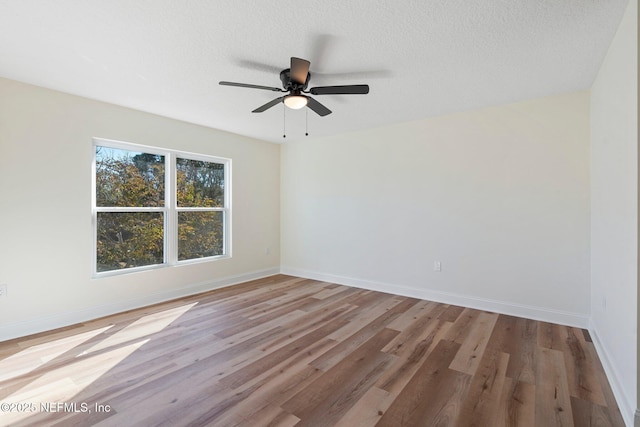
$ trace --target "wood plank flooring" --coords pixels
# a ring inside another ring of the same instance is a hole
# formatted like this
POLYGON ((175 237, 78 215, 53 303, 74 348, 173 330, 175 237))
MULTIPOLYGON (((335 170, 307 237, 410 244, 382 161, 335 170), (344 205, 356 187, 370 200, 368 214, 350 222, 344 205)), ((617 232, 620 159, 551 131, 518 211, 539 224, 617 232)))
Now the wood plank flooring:
POLYGON ((124 313, 51 332, 0 343, 0 425, 5 426, 300 426, 481 426, 624 426, 622 419, 588 333, 580 329, 282 275, 276 276, 124 313))

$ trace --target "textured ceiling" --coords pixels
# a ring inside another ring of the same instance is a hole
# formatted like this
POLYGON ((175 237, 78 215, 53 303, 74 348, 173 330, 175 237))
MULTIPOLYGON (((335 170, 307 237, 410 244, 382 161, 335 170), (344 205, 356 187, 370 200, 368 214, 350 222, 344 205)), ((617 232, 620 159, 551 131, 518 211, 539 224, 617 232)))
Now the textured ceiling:
MULTIPOLYGON (((280 87, 279 70, 288 68, 291 55, 311 60, 311 86, 369 83, 370 95, 315 97, 334 112, 325 118, 308 111, 309 137, 328 135, 531 98, 590 88, 629 0, 400 0, 302 0, 298 1, 198 0, 185 1, 163 0, 0 0, 0 76, 269 141, 283 142, 283 104, 259 114, 250 111, 280 95, 274 92, 221 86, 217 82, 224 80, 280 87)), ((286 110, 287 141, 304 139, 306 111, 286 110)))

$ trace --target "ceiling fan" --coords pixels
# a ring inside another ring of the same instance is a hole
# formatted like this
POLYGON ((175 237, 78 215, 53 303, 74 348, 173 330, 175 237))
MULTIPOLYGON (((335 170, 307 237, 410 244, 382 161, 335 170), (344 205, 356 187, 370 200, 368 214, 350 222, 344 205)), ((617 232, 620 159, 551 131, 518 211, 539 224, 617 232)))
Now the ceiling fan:
POLYGON ((280 77, 283 88, 265 86, 224 81, 219 82, 220 85, 232 86, 266 90, 277 92, 289 92, 288 94, 275 99, 259 107, 252 111, 254 113, 261 113, 281 102, 282 102, 288 107, 294 109, 300 109, 306 106, 322 117, 332 113, 329 109, 313 98, 304 94, 325 95, 366 94, 369 92, 369 86, 365 84, 336 86, 326 86, 314 87, 309 90, 306 90, 312 74, 309 72, 310 62, 306 60, 294 57, 291 57, 291 63, 290 68, 285 69, 280 72, 280 77))

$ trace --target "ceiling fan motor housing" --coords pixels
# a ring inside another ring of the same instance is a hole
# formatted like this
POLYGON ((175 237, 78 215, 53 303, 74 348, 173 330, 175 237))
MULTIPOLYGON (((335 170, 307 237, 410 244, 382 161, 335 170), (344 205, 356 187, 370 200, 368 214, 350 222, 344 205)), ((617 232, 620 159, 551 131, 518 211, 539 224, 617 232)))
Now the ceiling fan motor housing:
POLYGON ((311 73, 307 73, 307 76, 304 85, 301 85, 291 80, 290 68, 286 68, 280 72, 280 78, 282 82, 283 88, 288 91, 295 91, 293 92, 301 91, 307 88, 309 81, 310 81, 311 73))

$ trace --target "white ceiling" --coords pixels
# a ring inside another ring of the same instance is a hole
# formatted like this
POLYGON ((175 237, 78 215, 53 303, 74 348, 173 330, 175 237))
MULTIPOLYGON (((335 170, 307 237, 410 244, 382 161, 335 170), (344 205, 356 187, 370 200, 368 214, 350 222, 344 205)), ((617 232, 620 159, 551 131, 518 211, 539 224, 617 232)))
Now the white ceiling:
MULTIPOLYGON (((283 104, 259 114, 250 111, 280 95, 274 92, 217 85, 222 80, 280 87, 279 70, 288 68, 291 55, 311 60, 311 86, 369 83, 369 95, 315 97, 334 112, 325 118, 308 111, 309 137, 329 135, 497 104, 590 88, 629 0, 303 0, 295 1, 259 0, 0 0, 0 76, 269 141, 283 142, 283 104)), ((305 138, 305 111, 286 110, 287 141, 305 138)))

